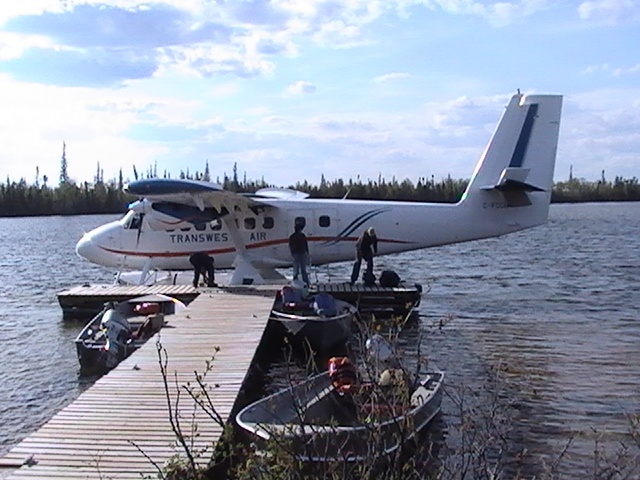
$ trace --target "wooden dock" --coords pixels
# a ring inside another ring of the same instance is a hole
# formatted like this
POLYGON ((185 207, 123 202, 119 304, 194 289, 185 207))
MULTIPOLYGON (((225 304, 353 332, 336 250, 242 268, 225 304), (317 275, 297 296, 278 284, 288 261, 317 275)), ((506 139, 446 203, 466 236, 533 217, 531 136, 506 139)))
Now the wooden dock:
POLYGON ((85 318, 93 316, 102 310, 105 302, 112 301, 119 302, 150 294, 164 294, 175 298, 187 304, 194 300, 202 290, 198 290, 190 285, 162 285, 146 286, 124 285, 81 285, 65 291, 58 294, 58 300, 63 312, 63 318, 85 318))
MULTIPOLYGON (((199 293, 208 289, 196 289, 189 285, 156 285, 152 286, 112 285, 85 285, 76 287, 58 294, 58 300, 63 311, 63 318, 88 318, 98 313, 107 301, 118 302, 149 294, 163 294, 174 297, 187 304, 195 299, 199 293)), ((405 315, 418 306, 422 296, 421 286, 402 284, 397 287, 382 287, 378 285, 370 287, 359 284, 351 285, 347 282, 342 283, 324 283, 310 285, 310 293, 325 292, 357 306, 360 312, 387 315, 392 314, 405 315)), ((263 292, 274 292, 280 286, 272 285, 255 285, 250 286, 234 286, 222 287, 226 292, 236 292, 247 295, 263 292)))
POLYGON ((421 304, 422 288, 418 285, 410 285, 402 284, 397 287, 383 287, 376 285, 368 287, 361 284, 352 285, 348 282, 342 283, 323 283, 310 286, 310 293, 326 292, 337 298, 357 306, 360 313, 367 313, 381 315, 400 315, 405 316, 421 304))
MULTIPOLYGON (((170 395, 174 407, 177 400, 176 378, 179 385, 194 384, 194 370, 202 374, 216 347, 220 347, 207 378, 212 400, 223 419, 228 419, 266 327, 275 292, 262 291, 260 295, 249 295, 205 289, 183 312, 168 318, 168 325, 139 350, 102 378, 38 430, 8 452, 0 461, 0 476, 11 480, 64 478, 69 479, 139 479, 143 474, 155 478, 158 472, 149 459, 161 467, 172 455, 183 452, 176 445, 168 414, 167 399, 158 360, 157 339, 167 351, 170 395)), ((183 429, 189 433, 193 420, 198 426, 198 437, 194 439, 195 450, 208 449, 200 460, 204 465, 211 456, 211 448, 222 433, 221 427, 195 407, 193 401, 182 389, 178 409, 183 429)))

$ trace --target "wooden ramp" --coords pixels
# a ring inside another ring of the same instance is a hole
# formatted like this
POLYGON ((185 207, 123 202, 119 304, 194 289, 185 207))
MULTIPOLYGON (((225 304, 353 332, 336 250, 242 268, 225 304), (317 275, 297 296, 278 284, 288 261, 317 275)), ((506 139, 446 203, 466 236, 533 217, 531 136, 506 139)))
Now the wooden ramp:
MULTIPOLYGON (((168 324, 161 332, 56 415, 46 424, 11 450, 0 462, 0 477, 14 480, 23 479, 81 478, 86 479, 139 479, 143 474, 156 478, 157 470, 141 451, 160 467, 174 454, 179 452, 169 420, 166 394, 158 360, 157 339, 167 351, 170 395, 174 408, 178 398, 176 385, 196 384, 193 372, 204 373, 207 361, 213 356, 215 347, 220 347, 206 380, 214 404, 223 419, 227 420, 265 329, 273 302, 273 295, 242 295, 226 292, 204 292, 181 313, 168 318, 168 324), (20 467, 5 478, 7 468, 20 467)), ((180 388, 179 417, 184 431, 191 435, 192 419, 197 424, 199 437, 194 438, 195 451, 206 449, 200 461, 204 466, 210 457, 212 448, 222 432, 222 428, 202 412, 184 390, 180 388)))

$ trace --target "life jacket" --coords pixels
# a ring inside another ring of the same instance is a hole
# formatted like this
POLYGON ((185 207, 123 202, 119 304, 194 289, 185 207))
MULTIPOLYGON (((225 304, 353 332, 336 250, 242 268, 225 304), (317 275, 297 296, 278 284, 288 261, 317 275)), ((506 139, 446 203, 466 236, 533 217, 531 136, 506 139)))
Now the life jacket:
POLYGON ((357 373, 355 368, 348 357, 333 357, 329 359, 328 366, 328 374, 334 388, 341 394, 348 392, 357 382, 357 373))

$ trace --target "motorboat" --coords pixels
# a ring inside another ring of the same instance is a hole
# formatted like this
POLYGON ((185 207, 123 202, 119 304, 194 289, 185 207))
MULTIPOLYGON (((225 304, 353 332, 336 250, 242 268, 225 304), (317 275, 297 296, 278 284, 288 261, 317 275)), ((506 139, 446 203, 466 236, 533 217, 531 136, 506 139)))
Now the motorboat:
POLYGON ((165 316, 172 314, 185 307, 184 303, 170 296, 159 294, 153 294, 134 298, 121 302, 107 302, 102 311, 88 322, 75 339, 77 354, 82 374, 94 374, 103 373, 115 367, 124 359, 140 347, 163 327, 166 321, 165 316))
POLYGON ((345 301, 337 299, 326 293, 318 293, 309 297, 295 287, 285 286, 278 293, 269 319, 284 326, 285 334, 295 342, 302 343, 307 342, 315 352, 325 352, 336 344, 345 343, 351 333, 351 325, 357 313, 357 307, 345 301))
POLYGON ((349 365, 344 356, 330 359, 329 370, 316 375, 299 384, 291 386, 255 402, 242 409, 236 416, 236 424, 250 434, 258 444, 273 440, 289 449, 299 460, 309 462, 350 462, 376 458, 381 454, 390 454, 412 439, 431 422, 440 410, 444 372, 436 370, 423 374, 416 382, 407 382, 404 373, 400 374, 398 369, 385 369, 377 382, 359 383, 355 374, 339 375, 340 363, 349 365))

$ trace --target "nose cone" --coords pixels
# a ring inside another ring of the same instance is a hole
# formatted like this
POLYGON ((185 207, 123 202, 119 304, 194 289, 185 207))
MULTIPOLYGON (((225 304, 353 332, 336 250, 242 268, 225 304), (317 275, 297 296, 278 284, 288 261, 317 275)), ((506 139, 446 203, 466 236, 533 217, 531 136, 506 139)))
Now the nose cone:
POLYGON ((78 242, 75 250, 77 255, 87 260, 91 261, 93 256, 92 254, 95 250, 95 246, 93 242, 91 233, 85 233, 81 239, 78 242))
POLYGON ((76 246, 76 254, 92 263, 109 267, 121 265, 122 256, 118 252, 121 246, 120 239, 120 235, 121 227, 119 222, 111 222, 84 234, 78 242, 76 246))

